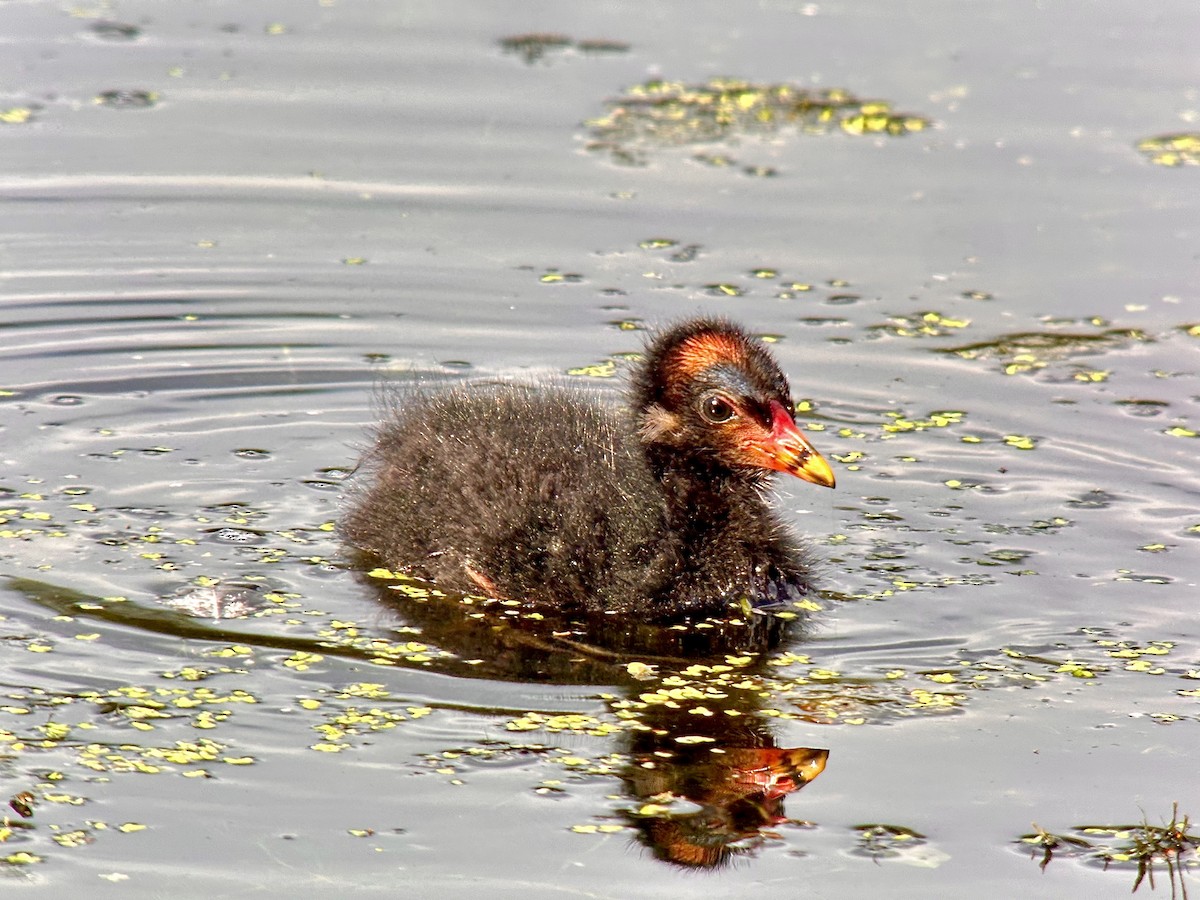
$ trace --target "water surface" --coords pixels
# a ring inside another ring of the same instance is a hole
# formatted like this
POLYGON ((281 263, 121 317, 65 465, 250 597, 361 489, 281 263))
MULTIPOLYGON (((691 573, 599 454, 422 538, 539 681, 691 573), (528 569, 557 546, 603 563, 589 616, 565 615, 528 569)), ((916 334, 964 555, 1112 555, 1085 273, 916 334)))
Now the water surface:
POLYGON ((3 5, 0 276, 0 750, 3 797, 18 799, 0 848, 7 878, 48 896, 292 896, 330 889, 393 896, 741 896, 758 886, 822 896, 1128 896, 1137 866, 1100 860, 1128 839, 1082 829, 1200 814, 1194 759, 1200 650, 1196 613, 1198 502, 1197 168, 1158 165, 1136 148, 1145 138, 1197 130, 1196 12, 1181 5, 654 4, 268 3, 125 3, 80 11, 38 1, 3 5), (837 469, 837 492, 781 483, 779 505, 827 561, 812 633, 762 657, 680 662, 599 658, 462 623, 462 606, 348 568, 332 528, 382 380, 556 377, 616 399, 625 359, 641 347, 644 329, 698 312, 727 314, 770 340, 802 403, 800 422, 837 469), (596 125, 638 87, 659 79, 695 91, 719 78, 812 91, 838 90, 928 124, 903 134, 788 122, 709 134, 698 111, 694 143, 639 130, 614 154, 596 125), (798 793, 785 778, 754 796, 745 774, 770 764, 813 780, 798 793), (1092 845, 1063 844, 1042 871, 1033 825, 1092 845))

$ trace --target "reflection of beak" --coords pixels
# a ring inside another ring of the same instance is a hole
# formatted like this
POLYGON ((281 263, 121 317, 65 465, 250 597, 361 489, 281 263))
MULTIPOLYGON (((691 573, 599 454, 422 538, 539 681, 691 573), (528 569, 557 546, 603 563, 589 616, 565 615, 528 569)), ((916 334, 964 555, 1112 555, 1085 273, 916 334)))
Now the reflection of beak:
POLYGON ((772 417, 771 437, 756 447, 767 456, 767 468, 788 473, 814 484, 831 488, 835 487, 835 476, 829 464, 812 445, 796 425, 793 415, 780 402, 772 400, 770 406, 772 417))
POLYGON ((830 752, 825 749, 807 748, 727 748, 723 760, 731 767, 729 778, 731 782, 741 788, 754 791, 769 800, 779 798, 802 788, 823 772, 830 752))

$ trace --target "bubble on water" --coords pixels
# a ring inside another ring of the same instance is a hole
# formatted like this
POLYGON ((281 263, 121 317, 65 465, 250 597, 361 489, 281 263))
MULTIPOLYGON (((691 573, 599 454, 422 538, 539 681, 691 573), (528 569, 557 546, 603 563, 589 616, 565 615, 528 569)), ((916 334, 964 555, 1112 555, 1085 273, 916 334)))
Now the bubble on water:
POLYGON ((220 542, 230 544, 250 545, 263 543, 263 536, 257 532, 249 530, 227 527, 210 532, 211 537, 220 542))
POLYGON ((259 599, 259 591, 256 587, 243 585, 212 585, 189 588, 162 601, 165 606, 198 618, 209 618, 215 620, 247 617, 257 611, 262 605, 259 599))

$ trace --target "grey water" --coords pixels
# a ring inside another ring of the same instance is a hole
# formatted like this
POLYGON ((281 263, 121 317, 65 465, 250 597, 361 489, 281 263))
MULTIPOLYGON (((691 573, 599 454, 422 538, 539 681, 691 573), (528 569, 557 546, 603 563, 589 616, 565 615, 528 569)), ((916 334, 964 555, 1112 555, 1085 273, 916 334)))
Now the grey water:
MULTIPOLYGON (((0 793, 0 875, 42 896, 437 896, 556 897, 743 896, 756 886, 819 897, 1128 896, 1139 875, 1124 827, 1198 815, 1200 449, 1200 168, 1151 159, 1139 142, 1200 129, 1199 11, 1185 4, 737 3, 117 2, 78 7, 33 0, 0 4, 0 793), (475 620, 422 585, 355 572, 335 536, 344 491, 386 381, 553 378, 619 400, 623 368, 653 327, 699 312, 727 315, 768 340, 795 388, 801 425, 837 470, 837 491, 780 483, 777 503, 825 563, 810 633, 756 660, 600 660, 475 620), (923 125, 901 133, 759 118, 770 86, 845 93, 923 125), (778 748, 829 750, 804 790, 750 791, 745 775, 778 748), (703 797, 645 763, 692 754, 703 797), (658 81, 658 106, 633 102, 658 81), (1037 830, 1062 837, 1047 857, 1037 830)), ((1195 879, 1193 854, 1175 871, 1153 858, 1157 896, 1195 879)))

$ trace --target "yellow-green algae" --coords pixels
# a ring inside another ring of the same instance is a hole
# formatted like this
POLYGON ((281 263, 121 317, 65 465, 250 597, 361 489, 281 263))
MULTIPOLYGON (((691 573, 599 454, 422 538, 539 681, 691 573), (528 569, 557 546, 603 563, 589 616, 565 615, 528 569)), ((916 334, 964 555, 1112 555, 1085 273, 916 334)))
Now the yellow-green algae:
POLYGON ((337 689, 320 691, 316 697, 301 697, 296 700, 298 708, 308 711, 320 711, 322 719, 311 726, 321 739, 309 747, 320 752, 340 752, 352 748, 351 738, 370 733, 390 730, 401 723, 422 718, 434 712, 431 707, 413 704, 393 696, 384 683, 358 682, 337 689), (365 706, 353 701, 375 701, 375 705, 365 706))
MULTIPOLYGON (((886 101, 863 100, 842 89, 813 89, 791 84, 761 84, 739 79, 715 78, 701 84, 655 79, 628 88, 622 95, 606 101, 606 115, 585 122, 590 138, 589 149, 608 152, 618 164, 645 165, 649 149, 724 141, 742 136, 774 134, 784 128, 809 135, 838 131, 845 134, 895 136, 921 131, 932 125, 926 117, 895 112, 886 101)), ((720 168, 735 165, 736 161, 722 154, 704 154, 701 161, 720 168)), ((774 174, 773 170, 754 166, 748 174, 774 174)))
POLYGON ((1200 165, 1200 132, 1183 132, 1146 138, 1138 142, 1137 148, 1152 164, 1169 167, 1200 165))
MULTIPOLYGON (((623 733, 656 729, 664 714, 701 724, 717 717, 797 720, 815 725, 870 726, 915 716, 956 714, 968 706, 976 692, 1069 680, 1088 687, 1123 673, 1162 681, 1165 698, 1191 691, 1200 674, 1171 663, 1174 644, 1166 640, 1135 641, 1116 634, 1084 631, 1074 637, 1060 654, 1017 647, 952 655, 933 668, 917 669, 883 666, 848 671, 821 659, 819 647, 727 655, 719 660, 677 664, 633 659, 620 667, 632 679, 627 690, 597 695, 574 711, 491 712, 503 734, 538 736, 540 742, 491 741, 447 750, 427 762, 452 785, 461 784, 476 764, 507 756, 530 756, 559 771, 558 781, 589 777, 617 778, 629 763, 628 755, 612 752, 611 741, 623 733), (599 741, 600 753, 581 745, 580 740, 599 741)), ((68 695, 33 689, 6 692, 0 714, 19 726, 0 731, 0 755, 17 759, 55 752, 57 769, 110 776, 173 773, 202 778, 221 765, 264 764, 251 754, 207 737, 146 741, 160 729, 186 727, 216 735, 239 709, 262 705, 262 698, 235 685, 249 671, 215 664, 186 666, 161 673, 166 684, 134 685, 68 695), (128 728, 128 738, 96 740, 97 729, 128 728), (224 688, 207 686, 213 677, 232 682, 224 688)), ((364 735, 379 735, 437 712, 431 707, 395 694, 385 681, 358 681, 318 690, 299 680, 333 654, 347 653, 387 665, 433 665, 456 657, 407 628, 409 640, 378 636, 370 626, 323 616, 318 649, 277 652, 246 635, 246 643, 212 643, 206 650, 208 659, 274 665, 279 673, 298 680, 291 709, 307 719, 314 738, 307 745, 317 752, 352 752, 364 735)), ((63 806, 86 801, 86 792, 66 790, 45 776, 36 785, 41 800, 63 806)), ((87 843, 88 831, 74 824, 61 828, 61 849, 87 843)), ((677 745, 714 740, 701 729, 685 729, 673 735, 677 745)), ((416 603, 454 603, 411 582, 416 603)), ((1190 718, 1150 708, 1146 714, 1165 727, 1190 718)), ((1021 562, 1021 551, 991 551, 998 564, 1021 562)), ((82 607, 100 605, 80 598, 76 616, 99 613, 82 607)), ((539 790, 562 789, 546 785, 545 771, 538 768, 539 790)), ((483 607, 463 601, 463 613, 483 607)))
MULTIPOLYGON (((938 348, 939 352, 951 354, 967 360, 996 360, 1006 376, 1039 371, 1054 362, 1064 361, 1076 355, 1092 354, 1142 343, 1152 342, 1153 338, 1138 328, 1107 328, 1105 320, 1095 319, 1092 324, 1099 326, 1098 330, 1086 332, 1078 331, 1047 331, 1010 333, 990 340, 950 347, 938 348)), ((1101 381, 1105 379, 1085 376, 1082 380, 1101 381)))
POLYGON ((952 317, 936 311, 925 311, 908 315, 891 317, 886 323, 870 327, 867 332, 875 334, 886 334, 898 337, 939 337, 954 333, 969 326, 971 320, 962 318, 952 317))
POLYGON ((0 110, 0 124, 25 124, 33 120, 34 112, 32 107, 10 107, 5 109, 0 110))

